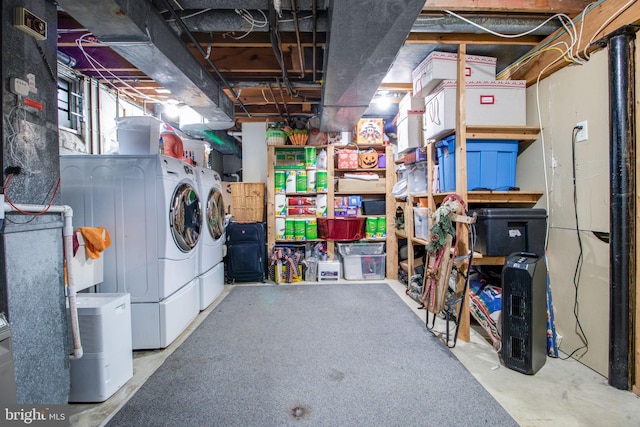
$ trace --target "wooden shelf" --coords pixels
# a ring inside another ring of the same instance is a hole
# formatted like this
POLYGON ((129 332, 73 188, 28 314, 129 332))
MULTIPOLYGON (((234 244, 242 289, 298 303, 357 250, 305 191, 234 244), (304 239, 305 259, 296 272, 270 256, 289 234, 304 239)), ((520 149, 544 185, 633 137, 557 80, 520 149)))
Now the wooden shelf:
POLYGON ((384 195, 387 193, 383 192, 355 192, 353 191, 349 192, 341 191, 337 191, 333 193, 336 195, 384 195))
POLYGON ((300 145, 282 144, 279 144, 275 145, 268 145, 268 147, 272 147, 280 149, 303 149, 307 147, 313 147, 317 149, 325 149, 329 146, 327 145, 317 145, 319 146, 311 145, 300 145))
MULTIPOLYGON (((414 270, 414 246, 427 245, 429 241, 414 237, 414 217, 412 209, 419 199, 426 199, 430 212, 434 212, 448 195, 457 194, 464 202, 467 208, 471 205, 486 206, 501 206, 530 207, 536 204, 543 195, 543 191, 467 191, 467 140, 511 140, 518 141, 518 155, 539 138, 540 128, 536 126, 494 126, 466 125, 466 112, 464 107, 467 102, 464 83, 465 67, 464 61, 457 61, 457 106, 456 129, 443 132, 424 142, 426 149, 427 171, 427 192, 411 194, 411 180, 409 180, 408 190, 409 194, 403 208, 405 212, 405 229, 403 233, 396 232, 397 237, 406 237, 409 243, 407 249, 408 257, 407 268, 410 273, 414 270), (432 194, 433 184, 433 168, 437 155, 434 141, 456 134, 455 191, 432 194)), ((470 341, 470 315, 467 295, 465 295, 460 318, 457 322, 458 338, 464 341, 470 341)), ((457 247, 457 254, 468 254, 468 230, 462 223, 456 222, 456 227, 461 227, 457 247)), ((473 265, 503 265, 506 257, 485 257, 474 253, 473 265)), ((466 44, 458 44, 458 58, 466 56, 466 44)), ((457 290, 462 291, 464 283, 460 274, 457 283, 457 290)), ((468 263, 468 258, 461 260, 461 269, 468 263)), ((433 220, 429 217, 429 227, 433 220)))
MULTIPOLYGON (((297 192, 277 193, 291 197, 316 197, 320 195, 327 195, 327 216, 319 217, 311 215, 278 216, 281 218, 310 219, 314 218, 319 219, 323 218, 330 219, 335 218, 334 201, 334 196, 345 195, 362 195, 381 196, 374 199, 385 199, 385 215, 360 215, 360 217, 377 217, 384 216, 388 218, 393 218, 395 214, 396 202, 392 192, 395 181, 395 174, 387 173, 393 170, 391 161, 387 163, 388 168, 362 168, 339 170, 335 168, 335 158, 337 150, 347 146, 324 145, 326 146, 312 146, 318 149, 326 149, 328 158, 327 167, 315 170, 327 170, 327 187, 326 192, 297 192), (380 191, 368 192, 336 192, 334 177, 345 172, 368 172, 387 177, 385 185, 380 191)), ((270 250, 275 244, 284 245, 303 245, 310 242, 327 242, 327 254, 333 259, 336 246, 334 240, 323 239, 303 240, 292 240, 276 239, 275 226, 275 199, 274 186, 277 155, 278 150, 304 150, 307 146, 279 145, 268 145, 267 150, 267 199, 266 203, 267 217, 267 245, 270 250)), ((397 248, 395 221, 387 221, 387 233, 385 238, 366 239, 358 240, 362 242, 376 242, 385 243, 387 248, 397 248)), ((397 279, 397 253, 392 252, 386 255, 386 277, 390 279, 397 279)), ((387 159, 391 159, 393 155, 391 145, 375 144, 358 144, 359 149, 374 148, 379 154, 385 154, 387 159)), ((302 170, 308 168, 292 166, 276 170, 302 170)), ((302 206, 290 206, 294 208, 302 206)))
MULTIPOLYGON (((517 204, 531 206, 535 205, 544 193, 540 191, 467 191, 467 203, 489 204, 493 205, 498 204, 504 204, 513 205, 517 204)), ((433 195, 435 203, 437 204, 441 203, 446 196, 455 193, 453 192, 446 192, 442 193, 438 193, 433 195)))
POLYGON ((417 244, 427 245, 429 242, 423 239, 422 239, 415 237, 411 237, 411 242, 417 244))
POLYGON ((418 193, 414 194, 409 194, 409 197, 413 198, 411 199, 418 198, 428 198, 429 196, 429 194, 427 193, 418 193))
POLYGON ((408 238, 407 233, 405 230, 396 230, 396 236, 397 236, 402 239, 404 239, 408 238))
MULTIPOLYGON (((519 141, 519 154, 527 148, 538 139, 540 128, 536 126, 497 126, 475 125, 466 125, 466 139, 473 139, 508 140, 515 140, 519 141)), ((452 130, 441 135, 438 139, 442 139, 456 133, 452 130)))
POLYGON ((339 169, 335 168, 335 173, 348 172, 379 172, 386 173, 386 169, 380 168, 365 168, 345 169, 339 169))
POLYGON ((472 265, 484 265, 491 266, 500 265, 504 265, 506 258, 505 256, 495 257, 486 257, 481 254, 475 251, 473 255, 473 260, 472 265))

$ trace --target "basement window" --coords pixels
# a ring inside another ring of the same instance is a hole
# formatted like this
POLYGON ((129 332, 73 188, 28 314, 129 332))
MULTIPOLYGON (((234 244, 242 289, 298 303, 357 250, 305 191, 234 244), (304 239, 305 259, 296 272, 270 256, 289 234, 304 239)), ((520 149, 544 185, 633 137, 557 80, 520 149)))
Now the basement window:
POLYGON ((81 131, 81 125, 83 121, 83 96, 81 92, 81 82, 77 79, 71 79, 64 77, 58 77, 57 85, 58 99, 58 120, 59 126, 77 131, 81 131))

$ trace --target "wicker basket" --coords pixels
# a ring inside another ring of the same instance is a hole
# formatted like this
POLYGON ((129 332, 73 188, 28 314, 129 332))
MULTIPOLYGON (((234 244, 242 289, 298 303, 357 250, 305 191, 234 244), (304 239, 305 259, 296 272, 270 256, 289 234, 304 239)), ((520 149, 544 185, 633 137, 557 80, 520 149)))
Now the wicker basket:
POLYGON ((243 222, 264 222, 265 200, 265 187, 264 183, 235 182, 231 184, 231 191, 233 215, 236 221, 243 222))

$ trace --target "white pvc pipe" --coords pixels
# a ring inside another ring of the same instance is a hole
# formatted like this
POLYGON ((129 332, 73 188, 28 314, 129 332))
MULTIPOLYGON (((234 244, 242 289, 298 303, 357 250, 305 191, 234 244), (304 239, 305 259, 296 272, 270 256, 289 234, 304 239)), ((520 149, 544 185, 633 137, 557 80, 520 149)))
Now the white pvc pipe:
POLYGON ((78 324, 78 317, 76 299, 76 293, 74 279, 72 272, 73 242, 73 233, 74 233, 72 221, 73 217, 73 211, 71 207, 66 205, 54 206, 27 204, 11 204, 4 202, 4 212, 22 212, 39 213, 45 211, 48 213, 55 213, 64 215, 63 236, 64 250, 67 272, 67 295, 69 302, 69 306, 74 348, 73 354, 68 357, 73 360, 80 359, 83 355, 83 349, 81 343, 78 324))

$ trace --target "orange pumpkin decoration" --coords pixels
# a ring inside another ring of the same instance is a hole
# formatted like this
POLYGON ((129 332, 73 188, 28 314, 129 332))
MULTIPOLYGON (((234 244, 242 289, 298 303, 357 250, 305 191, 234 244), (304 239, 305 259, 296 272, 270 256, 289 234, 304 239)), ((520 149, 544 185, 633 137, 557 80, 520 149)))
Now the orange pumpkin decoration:
POLYGON ((374 150, 370 150, 372 151, 360 152, 359 157, 360 168, 377 168, 378 164, 378 153, 374 150))

